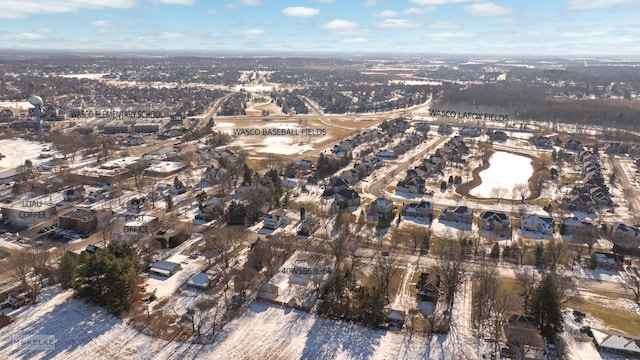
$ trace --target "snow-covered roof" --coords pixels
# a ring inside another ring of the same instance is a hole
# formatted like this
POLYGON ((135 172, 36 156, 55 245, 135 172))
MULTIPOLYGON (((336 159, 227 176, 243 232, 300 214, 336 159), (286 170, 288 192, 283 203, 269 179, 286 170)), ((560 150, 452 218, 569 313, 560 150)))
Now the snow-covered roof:
POLYGON ((194 275, 188 280, 187 285, 192 286, 199 288, 204 288, 206 289, 209 285, 209 279, 207 274, 203 272, 201 272, 194 275))

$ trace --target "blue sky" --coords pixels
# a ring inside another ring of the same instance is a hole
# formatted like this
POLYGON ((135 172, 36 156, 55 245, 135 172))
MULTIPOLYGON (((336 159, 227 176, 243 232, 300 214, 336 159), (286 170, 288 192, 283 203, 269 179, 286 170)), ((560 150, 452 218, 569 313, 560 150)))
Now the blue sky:
POLYGON ((0 0, 0 48, 10 49, 161 50, 227 51, 272 52, 363 52, 450 54, 511 55, 614 56, 640 56, 640 0, 395 0, 228 0, 222 1, 176 0, 0 0))

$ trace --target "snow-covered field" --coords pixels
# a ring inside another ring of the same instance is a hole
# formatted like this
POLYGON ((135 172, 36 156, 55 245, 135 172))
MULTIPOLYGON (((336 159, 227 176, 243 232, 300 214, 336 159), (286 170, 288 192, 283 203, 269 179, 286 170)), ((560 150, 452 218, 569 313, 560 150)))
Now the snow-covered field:
POLYGON ((34 166, 37 166, 44 162, 48 161, 48 159, 42 159, 38 158, 39 154, 42 153, 45 148, 50 148, 50 144, 41 143, 18 138, 14 139, 6 139, 0 140, 0 154, 6 155, 0 161, 0 170, 14 168, 23 164, 28 159, 32 161, 34 166))
POLYGON ((482 184, 472 189, 469 194, 482 198, 494 197, 491 193, 493 189, 504 188, 510 194, 514 185, 520 183, 527 184, 529 179, 533 173, 533 169, 531 165, 531 159, 527 157, 506 152, 498 151, 493 154, 489 159, 490 167, 480 172, 480 176, 482 180, 482 184))
POLYGON ((0 102, 0 107, 14 109, 18 109, 27 110, 34 107, 35 106, 31 105, 28 101, 3 101, 5 102, 0 102))
POLYGON ((62 77, 67 78, 88 79, 102 79, 103 76, 109 74, 107 73, 81 73, 77 74, 69 74, 59 75, 62 77))
POLYGON ((318 359, 399 359, 433 358, 430 353, 438 358, 451 358, 459 345, 443 336, 427 339, 416 335, 412 337, 399 333, 370 329, 365 327, 324 319, 312 314, 261 302, 254 302, 245 314, 227 325, 218 342, 212 345, 193 344, 189 342, 172 342, 156 339, 138 332, 119 318, 109 315, 105 310, 71 298, 72 292, 56 288, 45 289, 38 304, 27 308, 13 324, 0 330, 0 358, 7 359, 25 358, 34 359, 192 359, 197 358, 220 359, 297 359, 301 358, 318 359), (31 335, 55 335, 56 341, 55 350, 31 350, 25 347, 20 348, 12 341, 18 337, 31 335))

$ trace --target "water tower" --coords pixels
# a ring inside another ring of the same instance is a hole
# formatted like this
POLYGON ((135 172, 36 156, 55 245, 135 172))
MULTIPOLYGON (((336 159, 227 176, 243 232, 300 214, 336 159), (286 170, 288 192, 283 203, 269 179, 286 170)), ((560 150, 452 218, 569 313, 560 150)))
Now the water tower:
POLYGON ((42 128, 40 116, 41 108, 42 101, 43 101, 41 97, 34 95, 33 95, 28 98, 28 101, 35 107, 35 111, 37 123, 37 129, 39 133, 42 133, 42 128))

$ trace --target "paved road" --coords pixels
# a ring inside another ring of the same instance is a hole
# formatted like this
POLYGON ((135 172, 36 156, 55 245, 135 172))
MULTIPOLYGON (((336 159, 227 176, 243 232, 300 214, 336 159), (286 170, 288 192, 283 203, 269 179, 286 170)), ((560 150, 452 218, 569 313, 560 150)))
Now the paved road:
POLYGON ((618 180, 619 180, 624 190, 624 194, 627 201, 631 207, 636 218, 640 210, 640 202, 638 198, 638 195, 635 190, 633 185, 630 181, 624 169, 620 163, 620 159, 614 157, 610 157, 610 159, 618 180))
POLYGON ((375 177, 373 181, 367 182, 359 182, 358 188, 362 193, 371 195, 375 198, 382 197, 386 197, 385 192, 386 187, 393 184, 390 183, 396 175, 407 170, 411 164, 417 160, 422 158, 427 154, 433 151, 437 148, 444 142, 450 138, 447 137, 441 137, 433 142, 417 153, 410 156, 405 156, 402 161, 397 161, 392 165, 385 165, 393 167, 391 170, 384 169, 384 175, 374 175, 375 177))

